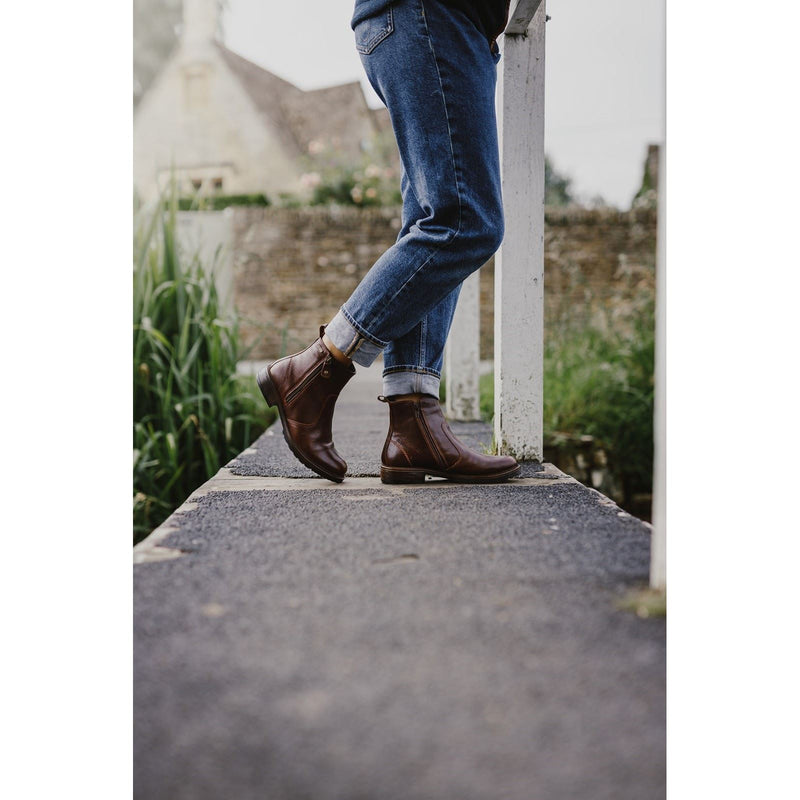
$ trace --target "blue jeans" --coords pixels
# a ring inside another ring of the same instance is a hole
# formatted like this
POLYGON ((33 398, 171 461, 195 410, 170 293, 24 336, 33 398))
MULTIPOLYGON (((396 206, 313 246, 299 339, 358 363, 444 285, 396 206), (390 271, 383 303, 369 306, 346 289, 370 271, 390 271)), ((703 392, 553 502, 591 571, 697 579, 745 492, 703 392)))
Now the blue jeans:
POLYGON ((493 52, 486 38, 463 13, 434 0, 398 0, 380 12, 358 21, 354 28, 356 44, 369 81, 388 109, 401 157, 402 227, 395 243, 377 261, 325 329, 332 343, 359 365, 368 366, 384 351, 383 391, 386 396, 419 392, 438 395, 444 349, 462 281, 489 260, 502 241, 504 227, 495 108, 496 66, 500 56, 495 43, 493 52))

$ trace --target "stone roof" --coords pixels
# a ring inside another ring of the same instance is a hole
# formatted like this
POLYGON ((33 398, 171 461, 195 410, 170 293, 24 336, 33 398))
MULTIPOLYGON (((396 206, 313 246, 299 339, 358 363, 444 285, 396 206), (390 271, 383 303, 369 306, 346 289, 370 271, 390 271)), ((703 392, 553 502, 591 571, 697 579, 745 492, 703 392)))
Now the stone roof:
POLYGON ((310 143, 315 140, 332 142, 341 149, 357 151, 361 138, 367 133, 376 132, 382 127, 378 118, 368 107, 360 84, 356 81, 310 91, 304 91, 285 80, 242 57, 216 42, 216 46, 225 62, 240 82, 260 112, 273 122, 277 133, 285 147, 296 156, 308 153, 310 143))

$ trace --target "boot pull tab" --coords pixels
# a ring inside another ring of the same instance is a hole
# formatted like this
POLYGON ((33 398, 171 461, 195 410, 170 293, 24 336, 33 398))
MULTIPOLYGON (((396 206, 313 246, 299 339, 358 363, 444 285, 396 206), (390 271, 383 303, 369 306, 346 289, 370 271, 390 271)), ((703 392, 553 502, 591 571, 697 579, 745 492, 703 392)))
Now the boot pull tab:
POLYGON ((376 398, 381 402, 386 403, 390 402, 388 400, 385 396, 381 395, 380 395, 376 398))

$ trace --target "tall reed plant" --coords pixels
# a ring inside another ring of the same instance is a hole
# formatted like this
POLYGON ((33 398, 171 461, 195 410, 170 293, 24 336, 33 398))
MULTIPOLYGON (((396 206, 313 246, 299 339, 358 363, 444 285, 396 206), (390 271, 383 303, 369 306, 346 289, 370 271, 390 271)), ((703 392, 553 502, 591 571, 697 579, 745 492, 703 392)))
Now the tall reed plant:
POLYGON ((133 333, 134 401, 133 440, 134 543, 163 521, 198 486, 260 435, 270 420, 269 412, 254 389, 253 381, 236 378, 236 364, 247 355, 240 350, 237 317, 222 310, 213 275, 214 264, 202 264, 197 253, 186 253, 176 240, 176 195, 173 188, 171 199, 158 204, 148 216, 142 211, 136 217, 134 249, 134 324, 133 333))

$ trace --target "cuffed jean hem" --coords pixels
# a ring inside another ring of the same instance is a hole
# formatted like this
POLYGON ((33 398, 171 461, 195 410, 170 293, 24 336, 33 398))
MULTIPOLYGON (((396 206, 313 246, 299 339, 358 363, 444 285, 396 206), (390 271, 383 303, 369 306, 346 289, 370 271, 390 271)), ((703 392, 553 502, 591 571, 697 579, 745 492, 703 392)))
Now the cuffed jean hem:
POLYGON ((440 377, 426 372, 404 371, 395 371, 383 374, 383 395, 386 396, 422 393, 430 394, 439 398, 440 377))
POLYGON ((348 357, 361 366, 367 367, 372 364, 388 343, 380 343, 355 326, 357 325, 342 308, 325 328, 325 333, 333 344, 348 357))

